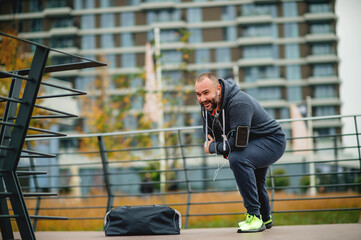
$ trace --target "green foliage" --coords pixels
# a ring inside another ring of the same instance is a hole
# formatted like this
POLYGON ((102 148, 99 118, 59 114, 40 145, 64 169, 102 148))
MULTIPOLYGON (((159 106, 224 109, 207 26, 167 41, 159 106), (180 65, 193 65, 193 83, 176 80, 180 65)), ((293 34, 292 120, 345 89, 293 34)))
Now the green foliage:
POLYGON ((299 183, 300 186, 302 186, 300 189, 302 193, 306 193, 309 187, 310 183, 310 176, 306 175, 306 176, 301 177, 299 183))
MULTIPOLYGON (((286 170, 282 168, 275 168, 277 169, 273 170, 273 178, 274 184, 276 188, 279 187, 286 187, 290 185, 290 177, 283 176, 281 176, 286 174, 286 170)), ((268 187, 272 187, 271 179, 269 177, 266 182, 266 183, 268 187)), ((280 191, 283 189, 276 189, 276 191, 280 191)))

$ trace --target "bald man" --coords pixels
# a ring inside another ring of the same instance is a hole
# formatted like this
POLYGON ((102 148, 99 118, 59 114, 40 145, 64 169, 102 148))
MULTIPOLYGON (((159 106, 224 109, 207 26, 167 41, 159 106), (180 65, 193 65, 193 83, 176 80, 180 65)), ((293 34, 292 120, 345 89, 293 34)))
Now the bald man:
POLYGON ((243 200, 244 205, 247 210, 246 219, 238 224, 238 233, 251 232, 259 232, 272 227, 272 219, 268 193, 266 187, 266 177, 269 166, 279 160, 285 151, 286 143, 285 135, 281 127, 263 108, 256 99, 242 91, 236 84, 234 80, 229 80, 219 79, 214 73, 204 73, 197 78, 195 85, 195 90, 201 109, 203 120, 203 129, 207 137, 204 146, 204 151, 209 154, 218 154, 228 159, 243 200))

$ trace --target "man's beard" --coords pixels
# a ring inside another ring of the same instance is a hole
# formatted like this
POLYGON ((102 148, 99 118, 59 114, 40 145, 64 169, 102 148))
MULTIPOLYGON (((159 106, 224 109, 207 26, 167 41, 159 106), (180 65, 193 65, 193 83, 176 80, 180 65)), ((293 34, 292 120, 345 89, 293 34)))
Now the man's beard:
POLYGON ((205 104, 210 103, 211 103, 212 107, 206 111, 211 112, 218 107, 218 102, 217 104, 218 100, 217 102, 218 97, 216 96, 217 97, 203 103, 202 104, 203 108, 205 104))

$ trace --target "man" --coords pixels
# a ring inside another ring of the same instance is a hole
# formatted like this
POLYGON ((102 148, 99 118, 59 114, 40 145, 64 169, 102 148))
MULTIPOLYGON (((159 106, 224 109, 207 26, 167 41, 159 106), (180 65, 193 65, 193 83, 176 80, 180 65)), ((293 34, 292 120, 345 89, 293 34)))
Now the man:
POLYGON ((239 88, 233 80, 228 80, 218 79, 216 75, 212 73, 204 73, 198 77, 195 84, 195 88, 197 99, 201 106, 204 132, 208 138, 204 145, 205 152, 210 154, 215 153, 223 156, 228 159, 240 192, 243 198, 244 205, 247 210, 245 221, 239 223, 238 233, 249 232, 258 232, 272 227, 272 219, 268 193, 266 189, 266 176, 268 167, 279 159, 283 155, 286 145, 286 141, 284 133, 281 127, 263 108, 254 98, 248 95, 239 88))

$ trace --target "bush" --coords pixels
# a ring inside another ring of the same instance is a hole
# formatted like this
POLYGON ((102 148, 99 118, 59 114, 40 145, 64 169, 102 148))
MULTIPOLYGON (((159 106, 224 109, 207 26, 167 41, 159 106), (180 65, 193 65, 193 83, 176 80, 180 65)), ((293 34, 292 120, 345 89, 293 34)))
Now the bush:
MULTIPOLYGON (((287 176, 282 177, 282 175, 286 175, 286 170, 282 168, 277 168, 272 172, 274 184, 275 188, 276 187, 275 191, 281 191, 284 189, 276 189, 279 187, 288 187, 290 184, 290 177, 285 177, 287 176)), ((266 183, 268 187, 272 187, 271 178, 268 178, 266 182, 266 183)))

